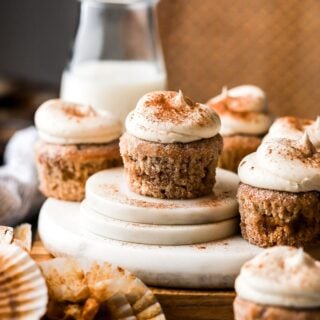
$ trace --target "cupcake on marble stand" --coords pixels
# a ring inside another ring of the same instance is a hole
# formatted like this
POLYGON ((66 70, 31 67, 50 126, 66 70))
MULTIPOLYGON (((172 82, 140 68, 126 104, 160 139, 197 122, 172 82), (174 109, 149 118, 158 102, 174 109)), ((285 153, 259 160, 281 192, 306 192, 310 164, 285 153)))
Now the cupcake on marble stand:
POLYGON ((235 288, 237 295, 233 305, 234 307, 235 320, 315 320, 320 319, 320 261, 315 260, 301 249, 297 249, 292 247, 277 246, 264 251, 251 260, 244 264, 238 277, 235 283, 235 288))
POLYGON ((238 173, 241 182, 238 192, 239 209, 241 218, 241 228, 242 236, 251 243, 263 247, 279 245, 304 246, 310 244, 316 244, 320 239, 320 153, 311 142, 306 132, 299 140, 294 140, 282 138, 265 139, 256 152, 249 155, 243 159, 239 166, 238 173))
POLYGON ((221 135, 219 134, 220 120, 216 112, 205 105, 194 102, 180 92, 166 91, 159 91, 147 94, 140 99, 135 109, 126 117, 126 133, 120 138, 120 151, 123 159, 125 172, 130 189, 139 194, 157 198, 176 199, 187 199, 201 197, 211 193, 215 182, 215 175, 218 158, 221 152, 223 144, 221 135))
POLYGON ((98 235, 124 241, 158 245, 184 245, 218 240, 235 233, 237 229, 237 205, 234 197, 237 186, 237 179, 233 173, 221 171, 218 175, 218 185, 215 189, 217 161, 222 148, 222 138, 219 133, 220 120, 217 114, 208 106, 193 102, 181 92, 165 91, 157 91, 145 95, 139 100, 135 109, 127 116, 126 123, 127 132, 120 138, 120 150, 124 164, 124 170, 107 170, 96 174, 89 179, 86 186, 86 198, 81 205, 84 228, 98 235))
POLYGON ((225 86, 221 94, 209 100, 206 104, 217 112, 221 119, 221 131, 224 141, 224 145, 222 153, 219 159, 218 166, 228 170, 236 172, 239 164, 243 157, 255 151, 261 143, 261 139, 267 131, 272 121, 271 117, 267 110, 267 101, 265 93, 259 87, 251 85, 242 85, 228 90, 225 86))
POLYGON ((38 108, 35 115, 35 124, 39 134, 40 139, 36 145, 36 161, 40 183, 40 189, 45 196, 70 201, 80 201, 84 198, 85 188, 85 183, 89 176, 104 169, 120 166, 122 163, 119 150, 119 140, 122 130, 121 123, 116 119, 107 113, 100 114, 90 106, 71 103, 56 99, 47 101, 38 108))

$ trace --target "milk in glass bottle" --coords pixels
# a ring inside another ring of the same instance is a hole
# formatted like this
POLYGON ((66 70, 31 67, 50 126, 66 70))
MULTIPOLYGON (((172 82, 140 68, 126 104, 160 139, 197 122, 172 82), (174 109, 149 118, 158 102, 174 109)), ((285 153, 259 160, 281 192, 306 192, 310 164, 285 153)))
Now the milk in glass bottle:
POLYGON ((82 0, 81 5, 79 22, 73 46, 71 58, 62 76, 61 89, 60 95, 62 99, 73 102, 89 104, 98 110, 105 110, 109 111, 123 122, 128 112, 134 108, 139 98, 146 93, 155 90, 162 90, 166 88, 166 73, 158 31, 156 15, 156 7, 158 0, 82 0))

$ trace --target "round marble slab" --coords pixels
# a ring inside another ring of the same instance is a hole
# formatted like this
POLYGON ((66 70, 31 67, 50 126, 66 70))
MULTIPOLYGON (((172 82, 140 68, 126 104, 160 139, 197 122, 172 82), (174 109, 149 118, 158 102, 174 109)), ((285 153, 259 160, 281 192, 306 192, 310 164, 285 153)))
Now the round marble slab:
POLYGON ((236 174, 222 169, 217 168, 216 179, 217 181, 212 195, 196 199, 184 200, 178 200, 158 199, 139 195, 130 191, 125 180, 122 168, 115 168, 102 171, 95 174, 89 178, 86 184, 86 206, 91 208, 103 215, 114 219, 137 223, 165 225, 200 224, 211 223, 229 219, 238 215, 236 196, 239 180, 236 174))
POLYGON ((84 201, 81 206, 81 222, 84 229, 96 235, 111 239, 119 240, 129 242, 145 244, 166 245, 178 245, 193 244, 219 240, 233 235, 237 233, 239 222, 238 218, 233 218, 226 220, 208 224, 188 225, 164 225, 144 224, 127 222, 107 217, 89 208, 84 201))
POLYGON ((135 274, 146 283, 150 285, 169 287, 192 288, 231 288, 242 264, 263 250, 255 246, 251 245, 238 236, 231 237, 223 240, 195 245, 169 246, 135 244, 103 238, 83 231, 80 220, 80 203, 61 201, 49 198, 44 204, 40 212, 38 228, 41 239, 49 252, 56 256, 84 256, 88 258, 107 260, 112 263, 122 266, 135 274))

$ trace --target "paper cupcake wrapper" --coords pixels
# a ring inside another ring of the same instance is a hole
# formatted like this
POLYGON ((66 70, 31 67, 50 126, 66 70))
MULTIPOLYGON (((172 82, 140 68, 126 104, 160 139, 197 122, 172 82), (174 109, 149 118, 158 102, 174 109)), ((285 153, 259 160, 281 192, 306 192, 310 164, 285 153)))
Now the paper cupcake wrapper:
POLYGON ((0 319, 4 320, 15 319, 39 319, 45 314, 48 299, 47 296, 47 289, 45 281, 37 265, 25 251, 16 245, 0 244, 0 319))
POLYGON ((86 259, 60 258, 51 259, 40 263, 40 267, 46 280, 49 291, 49 299, 60 302, 65 301, 72 303, 80 303, 90 297, 106 305, 114 320, 163 320, 165 318, 160 305, 151 291, 141 280, 137 278, 129 272, 121 268, 105 262, 92 262, 86 259))
POLYGON ((32 242, 32 234, 31 225, 27 223, 25 223, 13 228, 8 226, 4 226, 0 225, 0 244, 14 244, 20 247, 24 250, 28 252, 32 251, 31 250, 32 242))
POLYGON ((121 294, 122 293, 117 293, 106 301, 106 303, 111 314, 114 319, 128 319, 126 320, 132 319, 136 319, 136 318, 133 313, 133 311, 130 304, 125 295, 121 294))

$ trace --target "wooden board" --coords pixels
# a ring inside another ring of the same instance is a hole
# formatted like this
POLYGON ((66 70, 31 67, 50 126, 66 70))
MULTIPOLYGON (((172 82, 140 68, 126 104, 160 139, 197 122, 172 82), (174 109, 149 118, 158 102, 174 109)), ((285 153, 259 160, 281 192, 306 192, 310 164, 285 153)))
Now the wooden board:
MULTIPOLYGON (((162 307, 166 316, 167 320, 232 320, 233 318, 232 304, 235 294, 233 291, 206 291, 184 290, 175 289, 151 288, 153 292, 156 296, 162 307)), ((51 259, 53 257, 46 251, 38 237, 34 242, 31 254, 34 259, 38 262, 51 259)))

